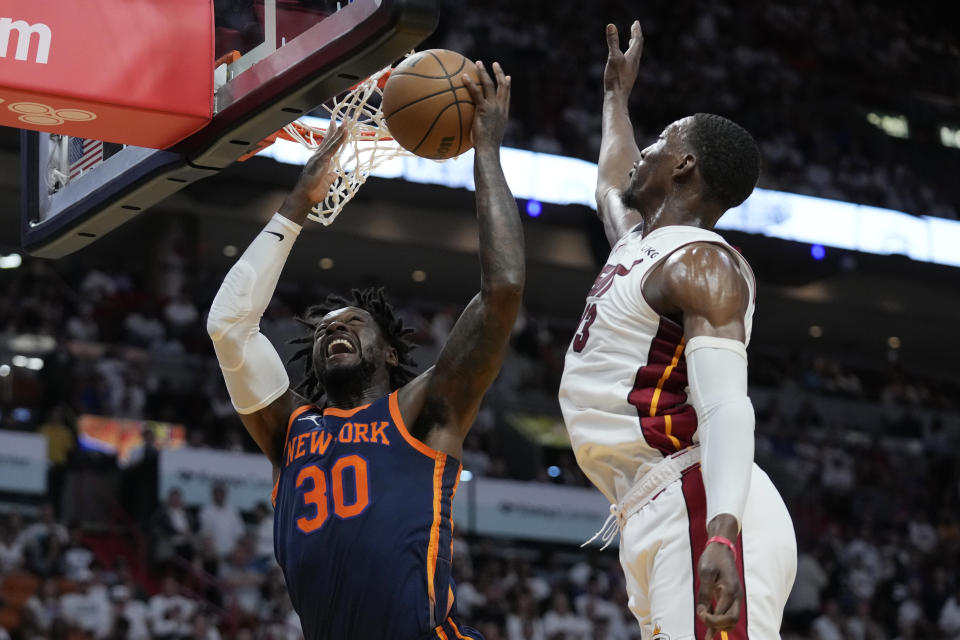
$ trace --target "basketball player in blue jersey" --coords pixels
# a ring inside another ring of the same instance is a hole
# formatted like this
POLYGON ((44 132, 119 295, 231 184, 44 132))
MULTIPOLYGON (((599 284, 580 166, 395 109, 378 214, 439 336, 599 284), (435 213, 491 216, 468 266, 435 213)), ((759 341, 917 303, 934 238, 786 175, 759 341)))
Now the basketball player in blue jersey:
POLYGON ((495 81, 478 61, 479 85, 463 78, 477 107, 472 129, 482 285, 453 328, 433 368, 413 378, 406 331, 379 290, 354 291, 351 301, 334 297, 308 310, 304 322, 310 328, 301 356, 307 364, 302 396, 292 390, 280 357, 258 327, 292 245, 313 204, 324 199, 335 178, 329 166, 345 136, 332 128, 281 208, 229 272, 209 312, 208 326, 232 401, 249 433, 274 465, 275 551, 307 640, 453 639, 482 637, 455 621, 455 589, 451 577, 452 533, 451 507, 459 476, 462 444, 487 389, 498 373, 521 300, 525 274, 523 236, 517 208, 500 166, 499 151, 508 115, 511 79, 494 63, 495 81))

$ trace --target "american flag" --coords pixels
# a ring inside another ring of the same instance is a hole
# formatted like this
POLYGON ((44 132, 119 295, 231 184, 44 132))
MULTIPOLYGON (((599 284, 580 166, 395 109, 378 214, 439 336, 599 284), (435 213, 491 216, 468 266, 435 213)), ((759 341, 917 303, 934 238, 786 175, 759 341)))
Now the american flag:
POLYGON ((103 161, 104 157, 104 147, 102 141, 71 137, 69 143, 69 167, 70 179, 76 178, 81 172, 89 169, 103 161))

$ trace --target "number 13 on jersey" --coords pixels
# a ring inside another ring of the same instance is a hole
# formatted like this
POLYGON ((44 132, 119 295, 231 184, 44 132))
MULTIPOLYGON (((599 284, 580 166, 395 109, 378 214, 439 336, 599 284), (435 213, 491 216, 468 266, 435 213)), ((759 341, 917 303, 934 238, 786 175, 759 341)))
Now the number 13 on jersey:
POLYGON ((574 352, 581 352, 586 345, 589 338, 589 329, 596 319, 597 315, 597 303, 591 303, 586 309, 582 317, 581 322, 572 344, 574 352))

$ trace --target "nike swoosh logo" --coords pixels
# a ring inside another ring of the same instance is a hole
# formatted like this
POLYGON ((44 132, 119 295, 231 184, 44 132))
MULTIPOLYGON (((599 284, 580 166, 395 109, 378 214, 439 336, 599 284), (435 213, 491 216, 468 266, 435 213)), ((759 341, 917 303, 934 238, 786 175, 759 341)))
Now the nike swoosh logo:
POLYGON ((284 239, 284 235, 278 232, 270 231, 264 231, 269 234, 275 235, 277 236, 279 241, 283 241, 284 239))

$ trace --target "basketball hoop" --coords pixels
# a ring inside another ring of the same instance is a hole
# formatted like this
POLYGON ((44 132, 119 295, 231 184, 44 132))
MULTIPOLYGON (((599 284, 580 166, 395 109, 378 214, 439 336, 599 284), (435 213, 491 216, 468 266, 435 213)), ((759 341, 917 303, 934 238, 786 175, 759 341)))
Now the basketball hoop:
MULTIPOLYGON (((315 205, 309 217, 325 226, 330 225, 377 167, 397 157, 414 155, 399 145, 391 136, 380 108, 383 88, 391 72, 389 65, 358 84, 342 96, 334 99, 332 105, 324 105, 331 122, 336 122, 347 131, 347 138, 332 166, 338 177, 325 200, 315 205)), ((297 142, 312 151, 318 148, 326 132, 326 128, 312 126, 299 121, 295 121, 273 136, 297 142)))

